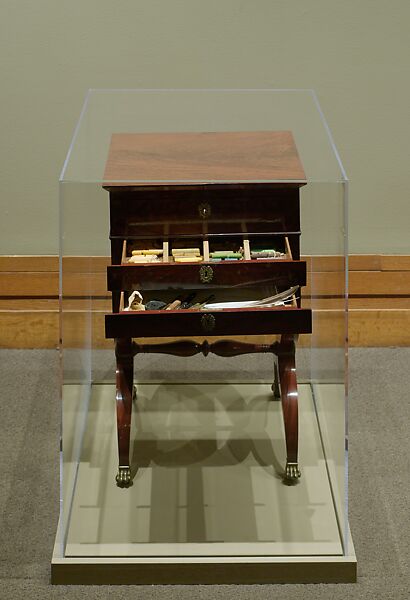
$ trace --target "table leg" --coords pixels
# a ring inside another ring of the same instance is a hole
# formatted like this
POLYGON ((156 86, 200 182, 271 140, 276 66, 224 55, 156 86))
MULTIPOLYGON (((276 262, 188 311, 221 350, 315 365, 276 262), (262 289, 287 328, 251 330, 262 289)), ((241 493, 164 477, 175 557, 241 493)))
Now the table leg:
POLYGON ((295 482, 301 475, 298 463, 298 396, 296 372, 295 361, 295 335, 282 335, 278 353, 279 373, 283 414, 285 431, 287 457, 284 478, 288 482, 295 482))
POLYGON ((116 339, 115 348, 117 366, 116 371, 116 401, 119 466, 116 478, 117 485, 121 487, 126 487, 132 484, 131 475, 129 454, 130 450, 130 432, 132 408, 132 402, 134 394, 133 379, 133 358, 132 339, 126 338, 116 339))

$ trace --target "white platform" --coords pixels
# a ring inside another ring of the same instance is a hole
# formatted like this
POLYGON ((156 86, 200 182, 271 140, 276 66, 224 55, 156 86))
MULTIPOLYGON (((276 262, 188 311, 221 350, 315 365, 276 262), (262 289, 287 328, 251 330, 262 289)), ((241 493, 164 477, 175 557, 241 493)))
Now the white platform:
POLYGON ((66 386, 64 402, 64 441, 66 458, 80 456, 77 465, 69 460, 64 464, 65 482, 65 528, 62 519, 52 564, 53 583, 158 582, 158 572, 150 568, 162 564, 163 582, 262 581, 354 581, 356 562, 352 545, 345 545, 343 537, 347 530, 343 506, 344 463, 343 422, 333 416, 340 410, 343 417, 343 387, 331 384, 315 391, 323 431, 319 431, 310 385, 299 385, 301 479, 295 486, 284 485, 281 475, 286 461, 281 403, 273 400, 270 384, 139 384, 132 429, 132 456, 133 486, 127 489, 117 488, 114 480, 117 468, 115 389, 112 385, 94 385, 86 415, 84 411, 86 390, 77 386, 66 386), (342 442, 337 444, 326 446, 328 439, 342 442), (325 458, 324 450, 333 454, 325 458))

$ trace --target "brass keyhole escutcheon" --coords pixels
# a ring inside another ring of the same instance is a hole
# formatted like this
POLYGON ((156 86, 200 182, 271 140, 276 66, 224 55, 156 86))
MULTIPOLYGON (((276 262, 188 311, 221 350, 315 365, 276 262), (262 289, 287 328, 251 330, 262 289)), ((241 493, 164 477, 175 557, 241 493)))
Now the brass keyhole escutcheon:
POLYGON ((212 331, 215 327, 215 319, 214 315, 210 314, 206 313, 208 314, 203 314, 201 317, 201 325, 204 331, 208 332, 212 331))
POLYGON ((198 205, 198 211, 201 218, 205 219, 209 217, 211 213, 211 207, 209 203, 205 202, 198 205))
POLYGON ((213 268, 208 265, 204 265, 200 267, 199 274, 199 278, 202 284, 203 283, 209 283, 212 281, 213 277, 213 268))

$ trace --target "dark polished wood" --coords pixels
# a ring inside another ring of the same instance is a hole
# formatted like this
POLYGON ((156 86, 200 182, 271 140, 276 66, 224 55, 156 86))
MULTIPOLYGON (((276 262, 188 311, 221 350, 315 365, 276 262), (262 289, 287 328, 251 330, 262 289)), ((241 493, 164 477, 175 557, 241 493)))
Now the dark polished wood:
POLYGON ((311 333, 312 322, 310 309, 304 309, 296 307, 284 308, 255 308, 229 309, 209 311, 184 310, 164 311, 134 311, 105 315, 105 333, 107 338, 128 337, 170 337, 214 335, 212 336, 294 333, 311 333), (204 315, 213 315, 213 328, 208 330, 204 315))
POLYGON ((295 358, 295 335, 282 335, 278 350, 278 360, 282 405, 285 433, 287 460, 285 477, 291 480, 295 480, 301 475, 298 467, 298 395, 295 358), (296 465, 296 471, 291 476, 291 470, 287 471, 288 465, 296 465))
MULTIPOLYGON (((111 261, 113 265, 121 265, 122 253, 123 241, 120 239, 111 239, 111 261)), ((119 311, 120 307, 120 301, 121 293, 120 289, 112 292, 112 310, 114 313, 119 311)))
POLYGON ((110 291, 122 290, 131 291, 135 289, 142 290, 147 290, 151 289, 160 290, 166 289, 197 288, 211 289, 219 287, 240 288, 248 287, 271 286, 274 281, 277 286, 287 289, 296 285, 302 286, 306 285, 306 263, 302 261, 283 260, 246 261, 245 260, 228 262, 190 263, 161 263, 133 264, 109 266, 107 270, 107 284, 110 291), (204 282, 201 278, 204 265, 209 265, 212 275, 210 282, 204 282))
POLYGON ((132 403, 134 391, 133 384, 133 347, 131 338, 118 338, 115 344, 115 351, 117 367, 116 370, 116 401, 117 423, 118 450, 119 456, 119 471, 116 478, 118 486, 128 486, 131 482, 131 478, 129 457, 130 441, 130 434, 132 407, 132 403))
POLYGON ((287 456, 285 480, 295 482, 300 475, 298 464, 298 418, 295 344, 298 333, 311 333, 312 311, 301 308, 300 296, 296 306, 265 308, 228 309, 216 311, 181 310, 165 311, 119 311, 121 292, 126 300, 132 290, 153 290, 166 295, 166 290, 195 290, 250 289, 266 294, 266 289, 286 289, 295 285, 302 287, 306 284, 306 263, 300 260, 300 211, 299 188, 307 183, 291 132, 285 131, 249 132, 144 134, 113 134, 104 177, 105 187, 110 193, 110 218, 111 264, 107 272, 107 285, 112 294, 113 313, 105 316, 105 337, 116 339, 116 385, 119 464, 117 484, 124 487, 133 483, 129 459, 130 433, 133 393, 133 357, 140 353, 163 353, 184 357, 212 353, 224 357, 264 352, 274 355, 272 397, 281 396, 285 429, 287 456), (246 244, 255 247, 276 248, 287 253, 287 260, 187 263, 121 264, 124 249, 159 247, 167 240, 170 251, 176 240, 190 247, 200 247, 207 239, 210 250, 222 240, 234 249, 246 244), (228 336, 281 334, 280 341, 269 344, 236 342, 228 336), (168 344, 136 344, 132 338, 174 338, 168 344), (219 341, 199 343, 183 338, 217 336, 219 341))
POLYGON ((217 186, 209 186, 202 189, 154 189, 125 192, 120 188, 114 188, 110 196, 110 237, 125 239, 159 237, 169 236, 233 234, 241 235, 245 232, 252 234, 264 233, 271 234, 289 232, 300 233, 299 210, 299 187, 260 188, 260 186, 250 185, 237 189, 233 186, 222 190, 217 186))
POLYGON ((163 344, 147 344, 133 343, 133 354, 146 353, 161 353, 184 357, 189 357, 201 353, 206 357, 210 352, 223 357, 230 357, 252 353, 269 352, 277 354, 280 345, 278 341, 271 344, 259 344, 247 343, 234 340, 220 340, 210 343, 206 340, 201 343, 196 342, 192 340, 182 340, 163 344))

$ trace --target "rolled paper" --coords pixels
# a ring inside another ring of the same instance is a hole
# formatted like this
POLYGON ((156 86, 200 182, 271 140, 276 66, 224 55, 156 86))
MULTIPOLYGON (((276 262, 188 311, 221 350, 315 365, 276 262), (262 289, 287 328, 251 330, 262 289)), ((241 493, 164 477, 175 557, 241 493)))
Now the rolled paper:
POLYGON ((198 248, 184 248, 182 249, 173 249, 172 252, 172 256, 176 257, 177 256, 183 256, 187 255, 200 256, 200 249, 198 248))
POLYGON ((281 252, 273 250, 253 250, 251 253, 251 258, 286 258, 285 254, 281 252))
POLYGON ((210 258, 210 262, 217 262, 232 261, 236 261, 241 260, 242 256, 241 258, 233 257, 223 257, 219 258, 210 258))
POLYGON ((218 251, 214 252, 211 252, 210 255, 211 258, 242 258, 242 253, 238 252, 230 251, 218 251))
POLYGON ((178 257, 174 257, 174 261, 178 263, 183 262, 193 262, 191 263, 201 262, 203 261, 203 257, 201 256, 176 256, 178 257))
POLYGON ((135 255, 156 255, 158 256, 163 254, 163 249, 144 249, 142 250, 133 250, 132 253, 133 257, 135 255))

